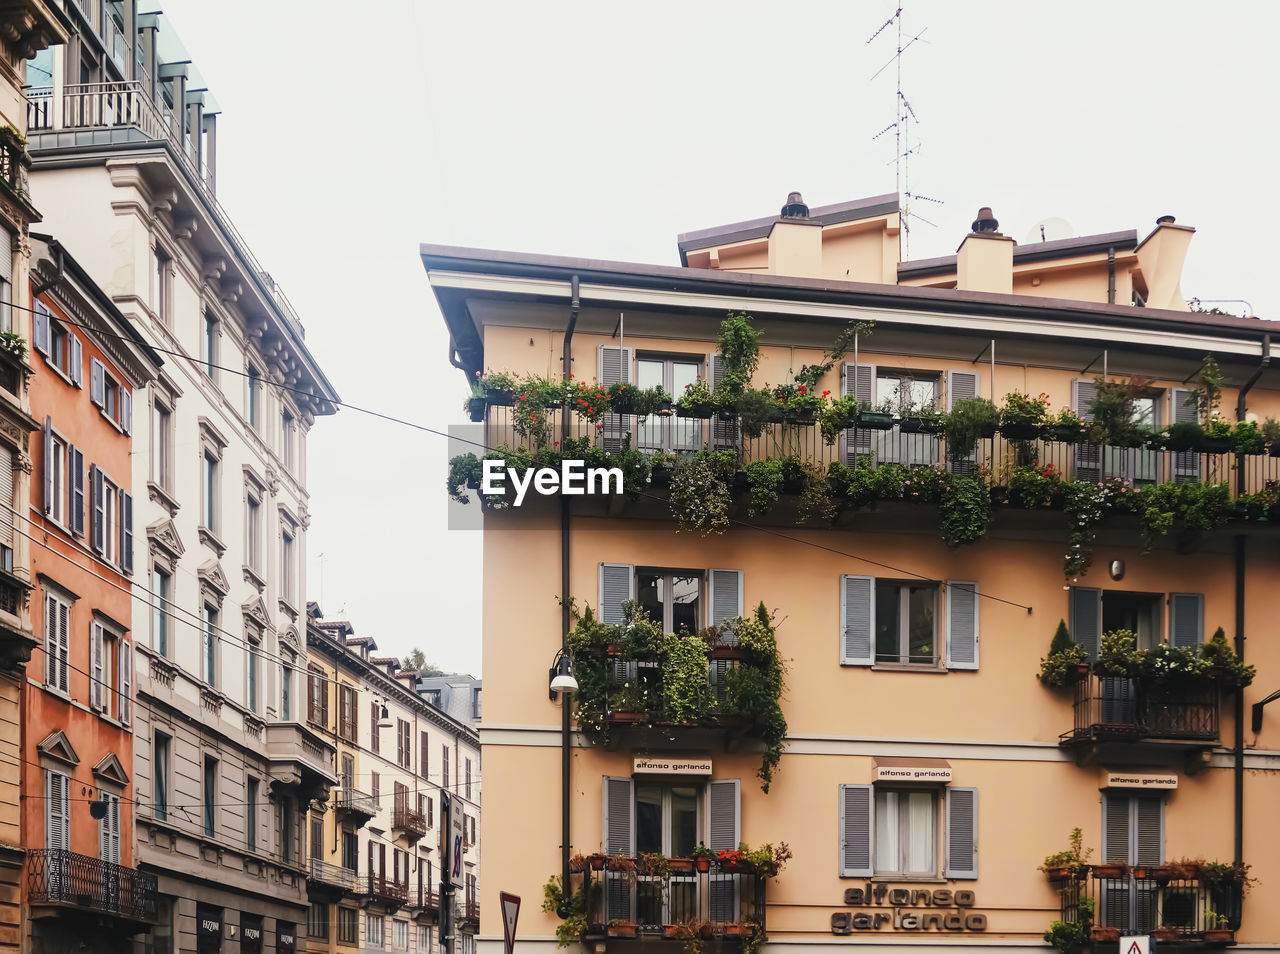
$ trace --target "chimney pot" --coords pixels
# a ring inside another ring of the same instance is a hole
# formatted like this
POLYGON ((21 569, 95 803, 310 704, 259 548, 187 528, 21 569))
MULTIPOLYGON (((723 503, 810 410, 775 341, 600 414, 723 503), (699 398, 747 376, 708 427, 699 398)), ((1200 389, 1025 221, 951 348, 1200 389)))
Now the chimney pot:
POLYGON ((787 202, 782 208, 780 213, 782 217, 791 218, 809 218, 809 207, 805 204, 800 192, 789 192, 787 202))
POLYGON ((1166 214, 1159 217, 1156 221, 1157 226, 1169 224, 1174 224, 1176 220, 1174 216, 1166 214))
POLYGON ((976 219, 971 225, 971 232, 989 232, 994 233, 998 232, 999 224, 995 218, 991 207, 981 207, 978 212, 976 219))

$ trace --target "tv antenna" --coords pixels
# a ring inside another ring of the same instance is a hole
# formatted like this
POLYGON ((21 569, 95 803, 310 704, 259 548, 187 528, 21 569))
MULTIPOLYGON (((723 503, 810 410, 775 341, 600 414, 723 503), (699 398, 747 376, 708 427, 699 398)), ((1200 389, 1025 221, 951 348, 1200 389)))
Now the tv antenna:
POLYGON ((936 228, 937 224, 915 212, 912 207, 913 201, 943 204, 943 200, 911 192, 909 172, 910 158, 921 151, 919 140, 912 137, 912 125, 918 125, 919 121, 910 102, 903 92, 902 75, 903 53, 917 42, 929 43, 922 39, 927 27, 904 41, 903 20, 903 8, 899 5, 894 13, 868 40, 868 45, 891 28, 896 29, 897 44, 895 54, 869 78, 873 81, 891 66, 896 68, 894 121, 872 137, 874 142, 892 130, 894 135, 895 190, 900 197, 900 258, 908 259, 911 226, 914 219, 936 228))

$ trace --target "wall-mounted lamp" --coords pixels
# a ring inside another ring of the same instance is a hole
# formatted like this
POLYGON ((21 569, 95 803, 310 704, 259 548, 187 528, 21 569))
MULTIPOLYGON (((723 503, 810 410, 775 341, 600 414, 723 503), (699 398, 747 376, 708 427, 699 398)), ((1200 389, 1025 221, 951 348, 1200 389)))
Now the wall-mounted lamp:
POLYGON ((392 723, 388 708, 384 701, 381 706, 380 715, 378 726, 379 729, 388 729, 392 727, 392 723))
POLYGON ((1124 560, 1112 560, 1109 565, 1109 572, 1112 579, 1118 581, 1124 577, 1126 567, 1124 560))
POLYGON ((579 686, 577 681, 572 672, 571 659, 563 647, 558 650, 549 672, 549 698, 553 701, 567 701, 567 697, 578 690, 579 686))
POLYGON ((1266 705, 1280 697, 1280 689, 1260 701, 1255 703, 1251 706, 1251 724, 1252 730, 1255 734, 1261 731, 1263 716, 1263 710, 1266 705))

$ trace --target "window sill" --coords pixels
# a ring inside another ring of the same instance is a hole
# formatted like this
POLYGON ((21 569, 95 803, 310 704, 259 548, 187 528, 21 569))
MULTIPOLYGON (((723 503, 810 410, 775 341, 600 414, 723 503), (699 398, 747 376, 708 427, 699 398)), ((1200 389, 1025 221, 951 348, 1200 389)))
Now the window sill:
POLYGON ((883 663, 877 662, 872 665, 871 670, 876 671, 903 672, 937 674, 946 674, 949 670, 943 667, 924 664, 883 663))
POLYGON ((905 882, 919 884, 946 884, 950 880, 934 875, 905 875, 877 874, 868 879, 873 883, 901 883, 905 882))
POLYGON ((266 585, 266 579, 254 568, 246 564, 242 566, 242 574, 245 581, 255 587, 260 594, 265 591, 266 585))
POLYGON ((219 559, 223 556, 226 551, 227 547, 213 531, 206 527, 200 526, 197 531, 200 542, 214 551, 219 559))
POLYGON ((147 481, 147 487, 150 500, 157 503, 169 513, 170 517, 176 516, 180 506, 176 498, 162 485, 154 481, 147 481))

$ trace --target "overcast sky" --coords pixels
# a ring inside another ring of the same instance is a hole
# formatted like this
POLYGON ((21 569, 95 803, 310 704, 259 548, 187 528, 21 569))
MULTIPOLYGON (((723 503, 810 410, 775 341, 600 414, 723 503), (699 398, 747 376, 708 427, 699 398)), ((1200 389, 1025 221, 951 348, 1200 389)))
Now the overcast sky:
MULTIPOLYGON (((677 265, 676 233, 776 213, 792 189, 814 206, 893 191, 892 138, 871 139, 894 120, 894 70, 869 78, 894 55, 895 35, 868 39, 896 8, 892 2, 583 3, 396 0, 366 6, 315 0, 167 0, 162 5, 219 102, 219 199, 303 316, 309 344, 345 401, 440 428, 460 420, 466 382, 447 362, 447 337, 417 253, 420 241, 677 265)), ((1197 228, 1184 273, 1184 296, 1247 300, 1261 317, 1280 317, 1274 258, 1280 209, 1275 182, 1279 3, 1074 2, 1056 5, 908 0, 903 16, 909 36, 928 29, 904 56, 904 91, 919 121, 920 151, 910 166, 912 191, 944 201, 916 205, 938 228, 918 223, 911 237, 911 259, 954 253, 980 205, 992 205, 1005 233, 1024 242, 1047 216, 1065 218, 1075 235, 1136 228, 1141 236, 1166 212, 1197 228)), ((309 451, 313 522, 309 536, 308 596, 398 656, 417 645, 445 669, 480 672, 480 534, 446 531, 445 440, 345 409, 315 425, 309 451)))

